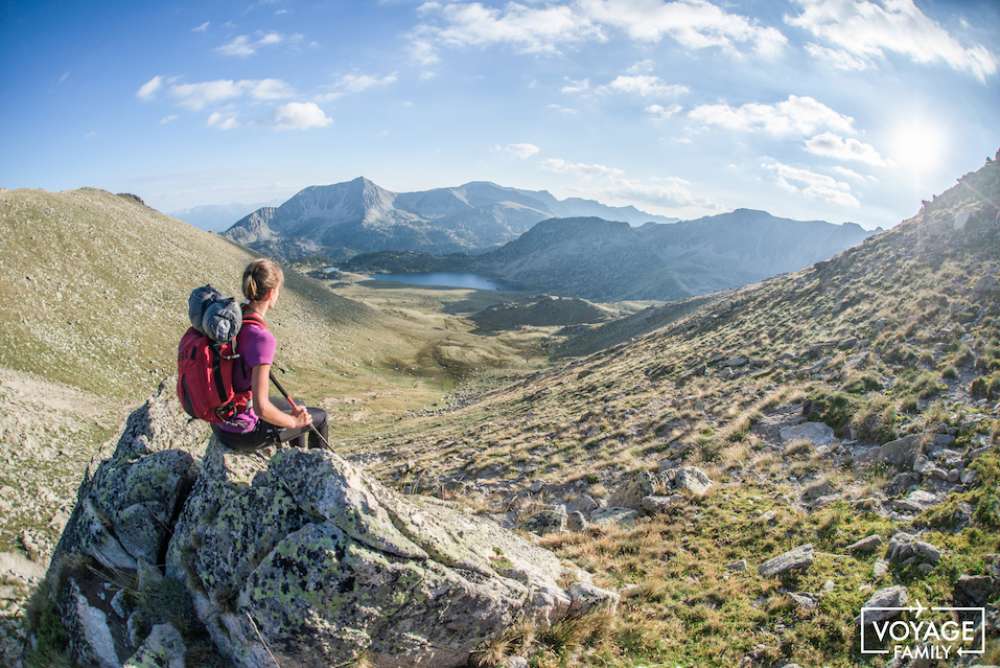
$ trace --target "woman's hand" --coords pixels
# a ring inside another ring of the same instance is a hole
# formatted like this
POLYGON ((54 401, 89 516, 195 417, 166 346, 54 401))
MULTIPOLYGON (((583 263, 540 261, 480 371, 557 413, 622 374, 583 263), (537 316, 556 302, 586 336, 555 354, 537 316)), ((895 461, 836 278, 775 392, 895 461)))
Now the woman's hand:
POLYGON ((295 422, 294 428, 304 428, 310 426, 312 423, 312 416, 304 406, 300 405, 295 405, 291 414, 295 422))

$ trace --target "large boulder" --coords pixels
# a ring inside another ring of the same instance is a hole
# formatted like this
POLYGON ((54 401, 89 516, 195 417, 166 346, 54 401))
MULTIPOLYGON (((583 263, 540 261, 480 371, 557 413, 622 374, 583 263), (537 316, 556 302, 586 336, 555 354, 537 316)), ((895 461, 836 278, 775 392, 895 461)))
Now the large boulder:
POLYGON ((555 555, 484 518, 435 499, 402 495, 376 482, 331 451, 288 448, 237 454, 205 434, 185 421, 169 391, 164 390, 132 415, 113 454, 84 479, 71 517, 48 572, 53 609, 60 616, 74 660, 84 665, 183 665, 187 641, 199 646, 199 656, 215 651, 235 666, 340 666, 367 659, 374 666, 464 666, 475 651, 522 622, 544 627, 566 618, 617 604, 617 595, 592 585, 588 574, 561 562, 555 555))
POLYGON ((883 444, 880 448, 879 455, 880 459, 902 470, 908 470, 912 468, 917 458, 923 451, 924 436, 920 434, 912 434, 883 444))
POLYGON ((202 474, 175 527, 167 557, 167 576, 186 582, 198 614, 218 648, 238 666, 272 666, 271 654, 283 665, 328 666, 366 656, 377 666, 463 666, 477 648, 523 618, 543 626, 615 601, 615 594, 595 588, 585 573, 564 567, 557 557, 493 523, 433 499, 401 495, 372 480, 331 451, 284 448, 269 458, 236 453, 213 441, 209 447, 202 474))

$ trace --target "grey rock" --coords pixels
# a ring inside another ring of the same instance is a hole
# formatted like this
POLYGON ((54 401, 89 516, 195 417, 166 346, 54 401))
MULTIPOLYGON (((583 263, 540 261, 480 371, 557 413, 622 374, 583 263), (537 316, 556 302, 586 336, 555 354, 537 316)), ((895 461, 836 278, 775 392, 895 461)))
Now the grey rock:
POLYGON ((522 524, 522 528, 533 533, 540 535, 565 531, 567 527, 567 512, 565 506, 560 505, 555 507, 541 510, 532 515, 522 524))
POLYGON ((932 544, 922 541, 910 534, 902 532, 898 532, 890 539, 886 557, 893 564, 905 565, 926 563, 931 565, 937 564, 941 557, 941 551, 932 544))
POLYGON ((588 525, 588 521, 583 513, 579 511, 571 511, 567 516, 566 528, 571 531, 582 531, 586 529, 588 525))
POLYGON ((803 502, 810 503, 822 497, 834 495, 836 490, 833 484, 827 480, 821 480, 806 487, 803 491, 801 497, 803 502))
POLYGON ((877 534, 872 534, 847 546, 848 551, 855 554, 867 554, 876 551, 882 544, 882 538, 877 534))
POLYGON ((186 647, 180 633, 169 623, 154 625, 149 635, 135 653, 124 664, 124 668, 185 668, 185 661, 186 647))
POLYGON ((596 510, 591 514, 590 520, 593 525, 604 527, 618 524, 626 526, 632 525, 639 516, 639 512, 633 509, 618 507, 609 507, 596 510))
POLYGON ((800 424, 783 427, 778 431, 782 442, 786 443, 798 440, 806 440, 817 446, 822 445, 828 445, 834 442, 836 439, 833 429, 827 424, 820 422, 805 422, 800 424))
MULTIPOLYGON (((894 608, 905 607, 908 602, 908 594, 905 587, 897 585, 878 590, 863 604, 864 608, 894 608)), ((899 612, 890 610, 871 610, 863 614, 858 616, 857 621, 858 625, 873 623, 898 616, 899 612)))
POLYGON ((918 455, 922 454, 923 434, 913 434, 883 444, 880 448, 880 459, 902 470, 912 469, 918 455))
POLYGON ((505 658, 501 664, 501 668, 529 668, 529 663, 526 658, 519 656, 511 656, 505 658))
POLYGON ((616 595, 589 585, 583 572, 567 571, 554 555, 485 520, 433 499, 400 495, 364 475, 335 454, 322 450, 281 449, 267 462, 233 452, 213 441, 206 454, 204 470, 176 525, 167 556, 167 574, 188 583, 197 613, 220 651, 238 666, 268 666, 267 648, 283 648, 284 664, 310 666, 352 661, 367 651, 378 665, 463 665, 485 639, 497 637, 519 617, 545 625, 600 605, 615 605, 616 595), (578 586, 562 585, 560 581, 575 580, 578 586))
POLYGON ((653 515, 667 512, 676 507, 684 501, 684 497, 678 494, 667 496, 653 495, 642 498, 641 507, 646 513, 653 515))
POLYGON ((630 508, 635 509, 640 508, 642 499, 647 496, 662 494, 666 491, 666 482, 658 475, 648 471, 640 471, 633 474, 612 493, 608 501, 608 507, 630 508))
POLYGON ((794 592, 787 594, 795 604, 797 608, 808 610, 815 609, 817 606, 817 602, 814 596, 799 592, 794 592))
POLYGON ((675 489, 681 490, 695 497, 701 497, 707 494, 713 483, 704 471, 694 466, 684 466, 677 469, 673 472, 672 484, 675 489))
POLYGON ((790 572, 807 568, 812 564, 814 557, 813 545, 805 544, 766 561, 758 567, 758 571, 762 577, 771 577, 780 576, 790 572))
POLYGON ((920 483, 920 475, 911 471, 906 471, 895 475, 892 479, 886 486, 886 493, 892 495, 897 495, 907 491, 914 486, 920 483))
POLYGON ((520 620, 544 627, 599 607, 615 607, 618 595, 591 585, 588 574, 564 564, 557 556, 484 518, 437 499, 402 495, 376 482, 330 451, 288 448, 239 454, 212 438, 207 447, 184 431, 185 420, 177 407, 155 399, 133 414, 113 454, 85 478, 49 573, 65 585, 57 593, 58 608, 74 660, 81 665, 120 666, 130 657, 134 664, 176 665, 184 650, 168 627, 140 639, 141 621, 130 611, 127 622, 112 605, 115 590, 94 562, 138 572, 139 589, 175 586, 194 603, 191 623, 207 633, 222 656, 239 668, 273 667, 272 652, 280 664, 310 667, 352 663, 367 654, 376 667, 413 665, 464 666, 478 647, 498 638, 520 620), (145 554, 166 550, 166 576, 146 563, 145 554), (156 525, 148 531, 132 514, 156 525), (192 453, 203 453, 198 466, 192 453))
POLYGON ((959 577, 954 587, 954 599, 956 604, 964 606, 972 606, 981 607, 986 605, 1000 590, 1000 581, 993 577, 985 575, 974 575, 964 574, 959 577))
POLYGON ((874 579, 878 579, 888 573, 889 567, 889 562, 883 559, 877 558, 873 565, 872 574, 874 579))
POLYGON ((728 570, 736 572, 744 572, 748 570, 748 564, 746 559, 741 559, 728 563, 726 566, 728 570))

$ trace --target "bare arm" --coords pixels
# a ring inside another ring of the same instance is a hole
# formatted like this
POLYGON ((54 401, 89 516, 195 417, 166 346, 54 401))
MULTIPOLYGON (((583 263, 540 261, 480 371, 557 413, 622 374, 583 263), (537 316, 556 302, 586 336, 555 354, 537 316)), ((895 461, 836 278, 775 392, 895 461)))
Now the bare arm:
POLYGON ((311 421, 309 414, 303 407, 297 406, 292 415, 287 414, 270 402, 269 395, 270 380, 269 375, 271 364, 261 364, 252 369, 252 393, 254 410, 260 418, 271 424, 285 428, 295 428, 307 426, 311 421))

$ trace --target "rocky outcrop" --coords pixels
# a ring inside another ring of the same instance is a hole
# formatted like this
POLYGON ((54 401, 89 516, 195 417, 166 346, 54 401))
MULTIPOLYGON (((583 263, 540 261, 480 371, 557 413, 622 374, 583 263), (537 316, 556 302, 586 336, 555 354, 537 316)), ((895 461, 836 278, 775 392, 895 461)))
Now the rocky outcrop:
POLYGON ((364 658, 376 666, 465 666, 473 652, 517 623, 549 626, 561 619, 616 604, 617 594, 595 587, 586 573, 564 565, 556 556, 487 520, 435 499, 402 495, 374 481, 333 452, 292 448, 238 454, 212 439, 202 457, 198 450, 205 434, 187 424, 166 387, 130 417, 113 454, 86 477, 49 572, 52 603, 67 631, 74 660, 87 665, 183 665, 186 641, 202 642, 236 666, 338 666, 364 658), (169 608, 176 624, 156 617, 169 608))
POLYGON ((792 572, 807 569, 812 563, 815 555, 812 544, 805 544, 775 557, 761 564, 757 570, 762 577, 770 577, 783 576, 792 572))

